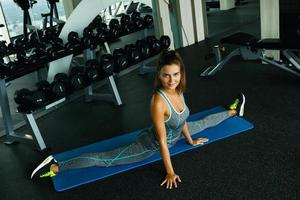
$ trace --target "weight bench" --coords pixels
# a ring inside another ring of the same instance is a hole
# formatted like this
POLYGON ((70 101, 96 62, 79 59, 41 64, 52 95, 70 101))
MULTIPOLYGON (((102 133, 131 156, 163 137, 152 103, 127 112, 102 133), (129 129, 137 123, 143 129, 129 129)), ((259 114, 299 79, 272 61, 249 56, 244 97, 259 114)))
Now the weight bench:
POLYGON ((232 57, 237 56, 241 56, 245 60, 260 60, 264 62, 268 63, 293 74, 300 77, 300 59, 295 53, 295 51, 299 52, 300 48, 297 42, 286 42, 279 39, 264 39, 260 40, 254 36, 246 33, 238 32, 221 39, 220 42, 222 44, 228 44, 240 46, 234 50, 222 60, 219 44, 214 47, 214 52, 216 56, 217 65, 209 67, 201 73, 201 76, 212 76, 216 74, 216 72, 220 71, 224 66, 232 57), (286 59, 286 62, 273 60, 273 58, 267 57, 263 54, 265 49, 272 50, 279 50, 286 59))

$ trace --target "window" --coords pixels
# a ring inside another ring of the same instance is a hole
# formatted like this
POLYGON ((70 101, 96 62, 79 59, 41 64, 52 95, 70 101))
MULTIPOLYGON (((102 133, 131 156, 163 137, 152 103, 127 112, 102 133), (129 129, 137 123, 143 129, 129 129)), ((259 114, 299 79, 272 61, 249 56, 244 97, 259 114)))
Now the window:
MULTIPOLYGON (((9 34, 11 38, 16 36, 19 35, 23 34, 23 10, 13 1, 15 0, 0 0, 3 12, 6 20, 6 24, 9 34)), ((41 14, 44 13, 49 13, 50 9, 49 0, 48 1, 44 0, 42 1, 38 0, 33 4, 32 9, 29 9, 29 14, 33 25, 38 28, 41 29, 43 25, 43 20, 41 14)), ((62 0, 56 3, 56 4, 59 17, 60 20, 66 21, 65 13, 64 10, 62 0)), ((28 0, 18 0, 21 2, 26 1, 30 1, 28 0)))

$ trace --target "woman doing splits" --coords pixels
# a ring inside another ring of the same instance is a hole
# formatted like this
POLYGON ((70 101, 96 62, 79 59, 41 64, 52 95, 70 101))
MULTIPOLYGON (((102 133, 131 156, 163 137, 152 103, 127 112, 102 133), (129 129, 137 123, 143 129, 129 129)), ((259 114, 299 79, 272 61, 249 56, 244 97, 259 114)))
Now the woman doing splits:
POLYGON ((86 153, 70 159, 59 162, 51 155, 44 160, 31 174, 31 178, 38 177, 52 177, 63 171, 73 169, 89 167, 93 166, 106 167, 137 162, 141 161, 150 157, 159 151, 161 155, 166 172, 166 175, 160 186, 164 186, 168 189, 176 188, 178 182, 182 182, 180 178, 174 171, 170 156, 169 148, 175 145, 178 140, 184 136, 189 144, 194 146, 203 144, 208 141, 208 138, 202 138, 192 139, 191 135, 198 133, 206 128, 214 126, 231 117, 237 114, 243 116, 244 112, 245 98, 243 94, 233 102, 229 110, 213 114, 199 120, 191 122, 185 122, 189 115, 189 110, 185 103, 183 95, 186 87, 185 68, 182 60, 179 54, 173 50, 165 50, 160 55, 158 63, 154 86, 154 91, 151 102, 150 109, 152 122, 152 126, 141 131, 133 142, 109 151, 101 152, 96 152, 86 153))

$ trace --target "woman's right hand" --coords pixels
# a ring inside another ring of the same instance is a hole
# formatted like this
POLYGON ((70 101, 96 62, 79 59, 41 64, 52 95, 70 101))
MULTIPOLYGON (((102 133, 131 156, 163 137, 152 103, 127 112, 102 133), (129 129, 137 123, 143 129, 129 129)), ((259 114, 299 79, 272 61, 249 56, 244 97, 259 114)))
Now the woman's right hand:
POLYGON ((177 187, 177 181, 180 182, 181 182, 181 180, 179 176, 177 174, 173 173, 174 174, 167 174, 164 180, 161 184, 162 187, 165 183, 166 184, 166 188, 168 189, 172 189, 173 186, 173 184, 176 189, 177 187))

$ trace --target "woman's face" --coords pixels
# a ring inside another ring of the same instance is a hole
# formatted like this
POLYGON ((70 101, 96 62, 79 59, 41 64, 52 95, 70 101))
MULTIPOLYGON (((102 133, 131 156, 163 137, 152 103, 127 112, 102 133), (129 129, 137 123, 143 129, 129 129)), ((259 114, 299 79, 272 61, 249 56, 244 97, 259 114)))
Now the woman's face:
POLYGON ((169 65, 165 65, 165 66, 161 68, 159 76, 159 78, 161 82, 163 89, 168 90, 175 90, 179 84, 181 79, 180 66, 176 64, 173 64, 169 65))

